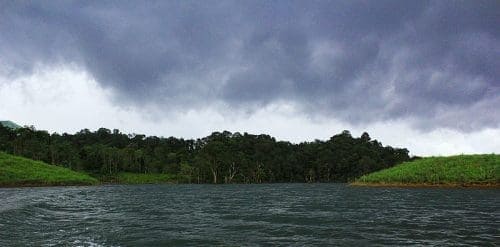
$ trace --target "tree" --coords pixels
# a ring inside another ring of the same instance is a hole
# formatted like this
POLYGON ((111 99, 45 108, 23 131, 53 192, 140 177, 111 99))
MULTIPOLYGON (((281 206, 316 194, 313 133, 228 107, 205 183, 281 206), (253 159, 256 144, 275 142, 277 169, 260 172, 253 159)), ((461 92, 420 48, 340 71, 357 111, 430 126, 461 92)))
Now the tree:
POLYGON ((372 140, 366 131, 358 138, 354 138, 349 131, 345 130, 326 141, 318 140, 296 144, 280 141, 268 135, 258 135, 234 133, 227 131, 213 133, 206 137, 194 140, 186 140, 173 137, 166 138, 136 134, 125 135, 118 130, 101 128, 94 132, 84 129, 74 134, 49 134, 45 131, 36 130, 34 127, 11 129, 0 126, 0 150, 29 158, 105 176, 112 176, 121 171, 143 173, 169 173, 190 182, 232 183, 237 182, 252 183, 275 182, 345 182, 364 174, 392 166, 410 160, 408 149, 385 146, 376 140, 372 140))

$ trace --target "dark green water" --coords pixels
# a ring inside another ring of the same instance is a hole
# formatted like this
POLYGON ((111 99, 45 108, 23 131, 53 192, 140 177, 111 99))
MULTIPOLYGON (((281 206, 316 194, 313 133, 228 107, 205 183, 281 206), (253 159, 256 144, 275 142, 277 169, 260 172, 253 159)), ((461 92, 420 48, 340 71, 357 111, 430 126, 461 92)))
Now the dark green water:
POLYGON ((306 245, 323 246, 423 245, 430 246, 498 246, 500 242, 500 190, 490 189, 414 189, 349 187, 341 184, 270 184, 265 185, 161 185, 79 187, 25 188, 0 189, 0 246, 179 246, 202 245, 231 246, 254 246, 267 245, 302 246, 306 245))

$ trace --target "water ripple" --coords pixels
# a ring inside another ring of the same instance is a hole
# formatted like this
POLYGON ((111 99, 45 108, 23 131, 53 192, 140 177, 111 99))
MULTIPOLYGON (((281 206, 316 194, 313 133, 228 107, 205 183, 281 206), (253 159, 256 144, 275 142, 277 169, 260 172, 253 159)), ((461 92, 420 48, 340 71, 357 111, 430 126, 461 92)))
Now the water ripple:
POLYGON ((162 185, 49 188, 18 188, 0 189, 0 246, 185 246, 202 245, 259 246, 263 245, 294 246, 364 246, 409 245, 424 246, 498 246, 500 238, 500 190, 450 189, 432 189, 364 188, 350 187, 340 184, 273 184, 269 185, 162 185))

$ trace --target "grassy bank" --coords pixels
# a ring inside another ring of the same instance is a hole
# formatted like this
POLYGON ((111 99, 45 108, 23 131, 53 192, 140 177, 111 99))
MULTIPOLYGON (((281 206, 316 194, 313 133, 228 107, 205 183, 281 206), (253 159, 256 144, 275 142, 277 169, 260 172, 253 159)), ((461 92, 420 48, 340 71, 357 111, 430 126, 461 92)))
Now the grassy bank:
POLYGON ((150 173, 146 174, 142 173, 132 173, 122 172, 112 176, 106 177, 98 176, 99 180, 95 178, 84 173, 74 171, 70 169, 54 165, 50 165, 40 161, 36 161, 29 159, 0 152, 0 187, 16 187, 39 186, 55 186, 78 185, 95 185, 100 183, 99 179, 102 183, 130 184, 151 184, 174 183, 186 182, 187 178, 180 176, 168 174, 150 173))
POLYGON ((354 182, 353 185, 384 186, 479 186, 477 187, 486 186, 500 187, 500 155, 489 154, 487 155, 462 155, 446 157, 430 157, 403 163, 394 167, 369 174, 361 177, 354 182))
POLYGON ((174 183, 178 183, 185 182, 186 179, 180 176, 170 174, 158 173, 136 173, 122 172, 112 176, 104 177, 100 178, 101 181, 105 183, 124 184, 155 184, 174 183))
POLYGON ((67 185, 91 185, 99 183, 96 179, 86 174, 78 172, 65 168, 44 163, 45 162, 36 161, 0 152, 0 186, 4 187, 33 186, 44 186, 67 185))

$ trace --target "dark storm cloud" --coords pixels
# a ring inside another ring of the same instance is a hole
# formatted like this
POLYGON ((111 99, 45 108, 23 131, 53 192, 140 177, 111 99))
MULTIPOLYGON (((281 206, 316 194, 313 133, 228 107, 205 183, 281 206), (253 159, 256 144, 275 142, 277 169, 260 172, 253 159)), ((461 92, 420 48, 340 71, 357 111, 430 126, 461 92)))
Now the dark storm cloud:
POLYGON ((498 25, 500 21, 500 3, 493 1, 232 1, 127 2, 123 1, 91 2, 0 2, 0 46, 2 71, 12 76, 27 73, 37 65, 77 64, 93 75, 102 86, 113 89, 117 94, 119 103, 137 105, 150 104, 162 106, 168 111, 173 108, 183 110, 219 102, 227 104, 237 110, 250 110, 281 100, 294 102, 307 114, 340 118, 355 124, 395 119, 410 118, 421 128, 450 127, 465 130, 498 127, 500 120, 500 59, 500 41, 498 25))

